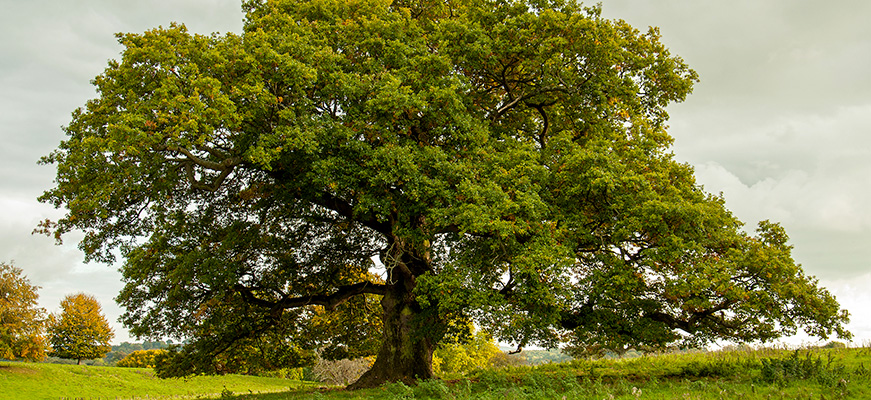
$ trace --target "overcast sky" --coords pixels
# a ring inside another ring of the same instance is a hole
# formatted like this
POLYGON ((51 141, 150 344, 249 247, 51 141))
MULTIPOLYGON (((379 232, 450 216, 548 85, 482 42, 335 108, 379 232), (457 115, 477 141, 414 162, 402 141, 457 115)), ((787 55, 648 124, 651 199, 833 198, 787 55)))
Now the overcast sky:
MULTIPOLYGON (((871 23, 871 1, 742 0, 602 0, 603 14, 608 18, 623 19, 638 28, 660 27, 663 42, 700 74, 701 81, 686 102, 669 107, 676 159, 693 164, 699 182, 711 193, 724 193, 727 206, 752 229, 763 218, 781 222, 790 234, 795 258, 854 315, 849 326, 858 344, 871 342, 871 277, 866 247, 871 241, 871 131, 871 23)), ((73 236, 57 247, 51 238, 30 235, 38 221, 62 215, 35 198, 53 186, 54 167, 37 165, 37 160, 54 149, 64 137, 61 127, 69 122, 71 112, 96 94, 90 83, 121 50, 113 34, 117 32, 138 32, 175 21, 184 23, 193 33, 241 32, 243 14, 237 0, 0 0, 0 186, 0 261, 13 261, 40 289, 40 305, 55 312, 63 296, 81 291, 96 295, 116 330, 116 342, 132 340, 115 320, 122 312, 112 300, 122 286, 115 266, 83 264, 73 236)))

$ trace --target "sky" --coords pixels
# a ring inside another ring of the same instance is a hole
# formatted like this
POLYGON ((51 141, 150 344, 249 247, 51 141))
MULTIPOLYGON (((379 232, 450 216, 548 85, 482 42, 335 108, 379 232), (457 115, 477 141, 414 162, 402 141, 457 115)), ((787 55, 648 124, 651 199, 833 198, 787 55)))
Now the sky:
MULTIPOLYGON (((852 313, 851 329, 856 346, 871 342, 871 262, 865 253, 871 238, 871 176, 871 30, 871 3, 863 0, 731 0, 601 0, 604 17, 624 20, 643 31, 658 26, 664 44, 700 74, 700 81, 686 101, 669 107, 671 136, 676 159, 694 166, 697 179, 709 193, 724 194, 726 206, 752 230, 761 219, 780 222, 790 235, 794 258, 852 313)), ((58 247, 51 238, 30 234, 40 220, 59 218, 63 212, 35 200, 44 191, 53 187, 54 166, 37 165, 39 158, 50 153, 65 138, 61 127, 69 123, 72 111, 97 95, 90 83, 122 49, 113 35, 119 32, 138 32, 179 21, 194 33, 241 32, 243 16, 239 0, 0 0, 0 145, 0 261, 13 262, 39 289, 41 307, 55 313, 63 296, 81 292, 96 295, 117 335, 113 342, 134 341, 116 319, 124 312, 113 301, 122 286, 116 266, 84 262, 74 234, 58 247)), ((813 344, 813 339, 800 336, 783 340, 792 344, 813 344)))

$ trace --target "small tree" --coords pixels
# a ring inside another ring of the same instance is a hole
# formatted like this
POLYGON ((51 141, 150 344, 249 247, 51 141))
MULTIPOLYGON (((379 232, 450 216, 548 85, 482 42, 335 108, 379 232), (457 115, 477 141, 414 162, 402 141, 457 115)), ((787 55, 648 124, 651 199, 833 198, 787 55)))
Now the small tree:
POLYGON ((38 286, 31 285, 28 279, 22 275, 22 270, 10 264, 0 262, 0 358, 11 359, 22 358, 30 360, 41 360, 45 358, 44 309, 36 307, 38 298, 38 286))
POLYGON ((49 325, 48 329, 50 344, 52 348, 50 355, 67 359, 75 359, 79 365, 83 359, 94 359, 103 357, 112 349, 108 342, 115 336, 102 312, 101 306, 94 296, 81 293, 66 296, 61 303, 62 312, 58 314, 52 314, 49 318, 49 325))

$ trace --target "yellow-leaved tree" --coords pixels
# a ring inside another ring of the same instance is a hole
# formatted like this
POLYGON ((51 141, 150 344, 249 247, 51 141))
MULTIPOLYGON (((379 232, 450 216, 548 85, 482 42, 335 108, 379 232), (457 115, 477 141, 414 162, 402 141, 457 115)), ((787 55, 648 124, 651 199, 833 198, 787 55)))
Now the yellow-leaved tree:
POLYGON ((117 364, 118 367, 137 368, 154 368, 156 364, 156 358, 160 355, 167 353, 167 350, 163 349, 149 349, 147 350, 137 350, 120 360, 117 364))
POLYGON ((502 352, 498 347, 490 334, 482 330, 475 331, 472 327, 470 331, 471 336, 463 340, 449 340, 439 346, 435 351, 433 357, 434 372, 438 375, 457 374, 463 375, 470 372, 488 367, 491 360, 502 352))
POLYGON ((45 358, 44 314, 45 310, 37 307, 38 294, 37 293, 38 287, 30 284, 29 280, 22 274, 22 270, 4 262, 0 262, 0 358, 9 359, 18 359, 41 360, 45 358))
POLYGON ((55 313, 49 316, 48 329, 49 341, 52 349, 49 355, 67 359, 75 359, 79 365, 82 360, 101 358, 105 356, 111 349, 109 342, 114 336, 114 332, 109 326, 98 301, 94 296, 82 293, 67 295, 61 302, 62 310, 60 314, 55 313))

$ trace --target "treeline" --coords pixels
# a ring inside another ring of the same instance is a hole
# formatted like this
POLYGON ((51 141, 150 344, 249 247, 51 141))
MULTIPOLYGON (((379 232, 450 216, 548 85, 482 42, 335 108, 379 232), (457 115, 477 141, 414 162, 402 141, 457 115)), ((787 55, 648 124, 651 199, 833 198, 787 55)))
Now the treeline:
POLYGON ((538 365, 552 363, 560 363, 570 361, 574 358, 558 349, 554 349, 552 350, 525 350, 521 353, 511 356, 522 356, 525 365, 538 365))
MULTIPOLYGON (((140 343, 123 342, 118 345, 112 345, 111 350, 102 358, 82 361, 82 363, 87 365, 102 366, 113 366, 129 355, 137 351, 157 350, 166 348, 174 343, 171 339, 167 341, 147 341, 140 343)), ((64 359, 56 357, 47 357, 46 362, 60 364, 74 364, 77 360, 64 359)))
POLYGON ((112 350, 103 359, 105 363, 111 365, 116 363, 136 351, 154 350, 166 348, 174 343, 171 339, 167 341, 147 341, 140 343, 121 342, 121 344, 112 346, 112 350))

